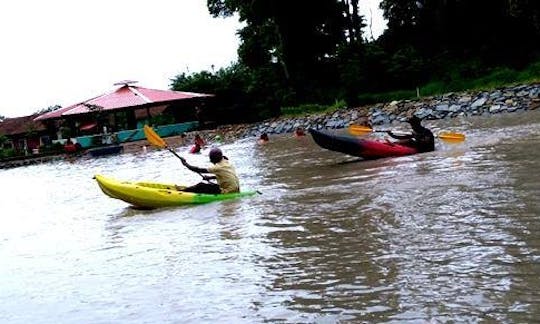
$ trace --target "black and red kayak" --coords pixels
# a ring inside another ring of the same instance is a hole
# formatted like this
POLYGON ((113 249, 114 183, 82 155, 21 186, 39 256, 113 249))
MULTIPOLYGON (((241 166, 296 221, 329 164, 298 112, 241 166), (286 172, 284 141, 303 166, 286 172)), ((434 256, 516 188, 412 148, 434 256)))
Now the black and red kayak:
POLYGON ((315 142, 321 147, 329 150, 338 152, 367 159, 372 159, 410 155, 419 153, 417 149, 407 146, 394 143, 373 140, 363 139, 357 137, 337 135, 319 131, 310 128, 309 130, 315 142))

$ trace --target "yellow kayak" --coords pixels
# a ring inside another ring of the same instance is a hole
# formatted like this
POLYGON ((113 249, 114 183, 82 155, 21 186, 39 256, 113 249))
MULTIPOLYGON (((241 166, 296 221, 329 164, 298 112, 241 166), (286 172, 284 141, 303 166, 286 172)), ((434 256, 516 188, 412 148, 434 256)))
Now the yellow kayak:
POLYGON ((200 204, 229 199, 244 197, 254 195, 257 191, 247 191, 238 193, 220 194, 204 194, 178 191, 174 184, 159 183, 151 182, 134 182, 117 180, 100 175, 95 175, 95 178, 100 188, 107 196, 124 201, 136 207, 151 208, 186 205, 187 204, 200 204))

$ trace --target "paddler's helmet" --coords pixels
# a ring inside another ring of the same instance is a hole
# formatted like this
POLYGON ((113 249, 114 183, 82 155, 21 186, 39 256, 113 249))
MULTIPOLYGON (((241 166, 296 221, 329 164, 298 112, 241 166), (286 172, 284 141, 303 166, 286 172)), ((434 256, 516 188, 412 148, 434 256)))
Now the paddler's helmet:
POLYGON ((413 116, 407 119, 407 122, 412 125, 421 125, 421 120, 418 116, 414 115, 413 116))
POLYGON ((222 151, 218 148, 212 148, 209 153, 209 158, 212 163, 217 163, 221 161, 223 157, 223 155, 222 151))

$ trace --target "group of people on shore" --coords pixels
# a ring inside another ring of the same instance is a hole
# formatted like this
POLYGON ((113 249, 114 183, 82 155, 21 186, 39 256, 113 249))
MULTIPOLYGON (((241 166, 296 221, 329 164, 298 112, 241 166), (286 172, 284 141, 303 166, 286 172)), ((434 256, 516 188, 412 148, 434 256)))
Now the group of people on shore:
MULTIPOLYGON (((219 194, 240 192, 240 183, 234 166, 219 148, 212 148, 209 153, 209 159, 212 165, 206 168, 198 167, 189 164, 185 158, 180 157, 182 164, 188 169, 201 175, 204 181, 182 190, 188 192, 214 194, 219 194), (216 179, 217 183, 209 182, 216 179)), ((434 136, 432 132, 421 124, 421 119, 414 115, 407 120, 411 128, 411 133, 400 135, 388 130, 387 134, 392 138, 398 140, 398 144, 416 148, 420 152, 429 152, 434 150, 434 136)), ((200 148, 207 144, 206 143, 197 133, 194 144, 200 148)), ((262 133, 258 141, 261 144, 267 143, 269 138, 267 133, 262 133)), ((304 130, 299 126, 294 133, 295 138, 305 136, 304 130)))

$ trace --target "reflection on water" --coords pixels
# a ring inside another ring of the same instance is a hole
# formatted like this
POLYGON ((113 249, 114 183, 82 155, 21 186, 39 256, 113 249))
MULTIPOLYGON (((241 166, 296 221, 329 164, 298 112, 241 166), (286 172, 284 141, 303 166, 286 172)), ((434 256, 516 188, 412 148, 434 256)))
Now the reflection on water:
MULTIPOLYGON (((132 181, 141 179, 189 184, 199 181, 199 176, 185 169, 170 152, 164 151, 53 163, 0 171, 0 178, 4 186, 0 224, 0 277, 1 322, 17 323, 40 322, 229 322, 233 323, 276 322, 415 322, 434 321, 479 322, 534 322, 540 314, 540 263, 539 178, 540 114, 533 112, 489 118, 480 117, 427 123, 436 131, 446 129, 467 133, 465 144, 437 143, 437 152, 399 158, 365 161, 320 149, 309 137, 274 136, 267 145, 257 145, 255 137, 221 147, 238 169, 243 188, 256 188, 263 192, 259 196, 204 205, 140 211, 103 195, 92 178, 96 172, 132 181)), ((185 154, 185 147, 177 150, 195 165, 206 165, 207 156, 185 154)))

